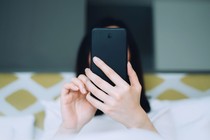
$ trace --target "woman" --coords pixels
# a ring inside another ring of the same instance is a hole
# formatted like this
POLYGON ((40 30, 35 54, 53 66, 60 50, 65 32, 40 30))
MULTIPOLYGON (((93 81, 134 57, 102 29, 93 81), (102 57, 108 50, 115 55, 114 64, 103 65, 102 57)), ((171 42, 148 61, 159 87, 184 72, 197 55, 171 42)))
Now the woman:
POLYGON ((100 22, 93 27, 112 28, 125 28, 127 32, 128 50, 128 63, 127 68, 129 80, 129 83, 126 82, 115 72, 98 57, 94 57, 93 61, 107 76, 115 85, 114 87, 96 75, 89 69, 90 63, 90 54, 91 36, 91 32, 89 31, 83 40, 79 49, 78 54, 76 66, 76 73, 77 77, 71 80, 71 82, 64 85, 62 90, 61 97, 61 112, 63 121, 59 129, 58 133, 63 133, 67 134, 78 133, 95 115, 99 115, 103 113, 107 115, 118 122, 119 122, 128 128, 138 128, 145 129, 156 132, 156 130, 153 125, 150 121, 146 113, 150 111, 150 107, 147 99, 145 95, 145 91, 143 79, 143 75, 141 65, 139 58, 137 47, 133 38, 129 30, 124 23, 118 20, 112 19, 105 19, 100 22), (101 102, 90 95, 90 92, 98 98, 104 102, 101 102), (103 93, 104 90, 107 94, 103 93))

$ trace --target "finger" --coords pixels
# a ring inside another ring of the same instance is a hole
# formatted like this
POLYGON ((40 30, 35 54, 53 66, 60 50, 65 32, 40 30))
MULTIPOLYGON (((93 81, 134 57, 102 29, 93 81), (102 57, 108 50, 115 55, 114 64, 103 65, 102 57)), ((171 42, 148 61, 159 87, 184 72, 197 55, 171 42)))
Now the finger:
MULTIPOLYGON (((87 81, 89 81, 89 80, 84 74, 80 74, 78 77, 79 81, 80 79, 84 85, 86 90, 88 90, 86 86, 87 81)), ((87 91, 86 92, 87 94, 87 91)))
POLYGON ((72 80, 72 84, 73 82, 78 88, 79 86, 79 88, 81 92, 81 93, 86 94, 87 92, 85 88, 85 86, 83 82, 79 79, 77 78, 73 78, 72 80))
POLYGON ((104 103, 101 102, 90 95, 90 92, 86 97, 87 100, 96 108, 102 111, 105 110, 105 106, 106 107, 104 103))
POLYGON ((88 67, 87 69, 86 67, 85 72, 87 76, 95 85, 108 94, 112 96, 113 96, 114 92, 114 87, 104 80, 97 75, 92 72, 88 67))
POLYGON ((88 89, 87 83, 90 82, 92 82, 88 79, 89 78, 84 75, 84 74, 80 74, 82 75, 79 75, 78 79, 79 79, 83 82, 86 87, 87 91, 88 89))
POLYGON ((78 76, 78 80, 79 79, 84 83, 85 83, 90 80, 83 74, 81 74, 78 76))
POLYGON ((128 74, 131 86, 139 88, 140 87, 140 83, 138 79, 138 77, 136 73, 132 67, 130 62, 129 61, 127 66, 128 72, 128 74))
POLYGON ((117 73, 106 64, 99 58, 97 57, 93 57, 93 61, 96 65, 96 66, 100 68, 103 72, 115 85, 120 86, 124 86, 128 85, 117 73))
POLYGON ((69 90, 65 88, 62 88, 61 93, 61 97, 62 97, 66 96, 69 92, 69 90))
POLYGON ((80 89, 74 84, 72 83, 67 83, 64 85, 64 89, 68 90, 72 90, 76 91, 80 89))
POLYGON ((109 102, 111 99, 112 98, 101 90, 96 87, 91 81, 87 81, 86 85, 88 90, 96 97, 100 100, 104 102, 105 103, 109 103, 109 102))
POLYGON ((65 98, 65 96, 67 96, 70 92, 71 91, 78 91, 79 89, 77 86, 72 83, 66 83, 63 87, 61 91, 61 98, 65 98))

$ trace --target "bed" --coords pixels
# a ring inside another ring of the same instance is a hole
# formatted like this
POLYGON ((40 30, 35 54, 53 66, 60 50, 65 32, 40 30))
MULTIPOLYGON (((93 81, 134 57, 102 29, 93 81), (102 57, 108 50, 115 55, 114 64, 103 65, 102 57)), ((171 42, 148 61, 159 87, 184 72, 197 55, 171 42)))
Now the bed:
MULTIPOLYGON (((108 117, 106 116, 95 117, 81 132, 75 139, 92 138, 109 139, 161 139, 175 139, 180 140, 189 139, 193 140, 195 139, 210 140, 210 74, 206 73, 189 74, 183 73, 145 73, 145 84, 147 93, 152 109, 152 111, 148 114, 158 131, 160 135, 156 135, 153 133, 143 130, 132 129, 128 130, 108 117)), ((59 102, 59 95, 62 85, 70 80, 75 75, 72 72, 48 73, 18 72, 16 73, 0 73, 0 138, 3 140, 41 140, 50 139, 57 129, 61 121, 59 102)))

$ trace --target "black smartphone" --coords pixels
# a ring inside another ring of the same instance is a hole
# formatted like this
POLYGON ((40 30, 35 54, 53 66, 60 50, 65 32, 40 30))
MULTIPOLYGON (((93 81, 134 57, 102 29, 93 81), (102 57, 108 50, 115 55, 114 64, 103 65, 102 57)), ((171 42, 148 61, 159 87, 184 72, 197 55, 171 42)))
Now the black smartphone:
POLYGON ((97 67, 93 62, 93 57, 96 56, 100 58, 102 60, 118 74, 122 78, 126 81, 128 82, 127 67, 127 51, 126 30, 123 28, 95 28, 92 30, 91 59, 91 70, 96 74, 109 83, 114 86, 114 83, 97 67))

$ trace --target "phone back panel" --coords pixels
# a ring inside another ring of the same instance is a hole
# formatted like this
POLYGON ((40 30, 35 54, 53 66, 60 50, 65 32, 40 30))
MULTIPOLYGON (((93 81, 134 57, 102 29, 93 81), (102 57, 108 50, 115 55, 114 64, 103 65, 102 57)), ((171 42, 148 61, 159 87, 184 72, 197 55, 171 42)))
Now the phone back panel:
POLYGON ((94 73, 98 75, 103 79, 110 83, 110 84, 114 85, 100 69, 92 62, 92 58, 95 56, 99 57, 101 59, 119 75, 126 81, 128 81, 127 70, 127 49, 126 34, 126 30, 122 28, 96 28, 92 30, 92 39, 91 58, 91 68, 94 73))

